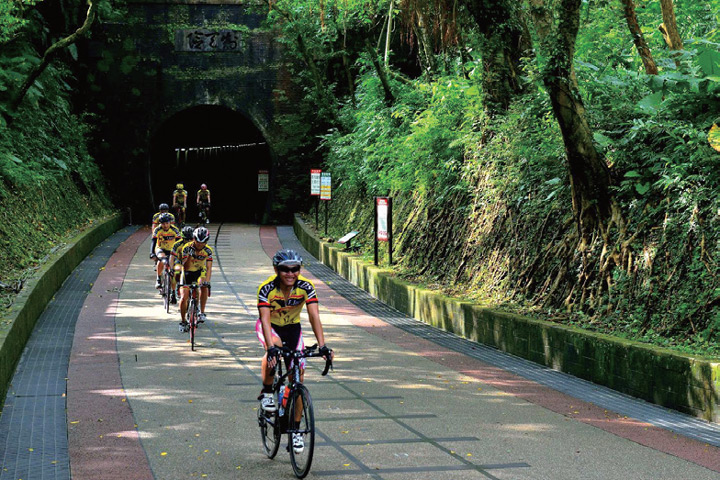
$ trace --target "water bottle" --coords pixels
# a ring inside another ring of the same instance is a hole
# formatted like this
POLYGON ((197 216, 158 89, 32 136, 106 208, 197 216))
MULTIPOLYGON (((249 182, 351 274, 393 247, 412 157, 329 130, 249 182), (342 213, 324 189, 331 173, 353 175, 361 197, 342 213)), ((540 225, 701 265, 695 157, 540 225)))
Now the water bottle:
POLYGON ((277 401, 279 410, 279 416, 282 417, 284 413, 286 404, 287 396, 289 392, 288 387, 284 385, 278 393, 278 397, 277 401))

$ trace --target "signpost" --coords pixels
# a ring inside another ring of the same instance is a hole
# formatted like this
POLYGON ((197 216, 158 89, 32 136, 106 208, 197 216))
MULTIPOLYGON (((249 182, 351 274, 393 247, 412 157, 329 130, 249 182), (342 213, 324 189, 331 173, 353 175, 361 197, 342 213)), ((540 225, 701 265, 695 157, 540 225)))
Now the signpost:
POLYGON ((321 172, 320 195, 320 199, 326 201, 325 206, 325 235, 328 236, 328 203, 331 199, 332 195, 331 194, 332 190, 331 185, 331 172, 321 172))
POLYGON ((319 207, 319 201, 321 182, 321 177, 322 169, 311 169, 311 190, 310 195, 316 197, 316 207, 315 211, 316 229, 320 228, 319 227, 318 213, 319 207))
POLYGON ((389 265, 393 264, 392 255, 392 199, 389 197, 375 197, 375 230, 374 253, 375 266, 379 264, 379 242, 388 242, 389 265))

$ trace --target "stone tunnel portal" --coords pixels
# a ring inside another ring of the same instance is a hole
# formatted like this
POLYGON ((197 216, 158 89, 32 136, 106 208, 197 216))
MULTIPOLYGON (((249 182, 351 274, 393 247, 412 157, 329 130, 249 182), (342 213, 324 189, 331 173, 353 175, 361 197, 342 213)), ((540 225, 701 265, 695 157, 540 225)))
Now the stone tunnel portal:
POLYGON ((258 192, 258 171, 271 171, 271 152, 260 130, 245 116, 225 107, 204 105, 192 107, 173 115, 160 126, 151 139, 149 172, 152 200, 155 207, 161 203, 167 203, 172 206, 172 194, 177 183, 183 183, 188 195, 186 222, 192 224, 197 222, 196 194, 202 183, 206 184, 211 192, 212 205, 210 219, 214 222, 262 222, 266 209, 269 192, 258 192))

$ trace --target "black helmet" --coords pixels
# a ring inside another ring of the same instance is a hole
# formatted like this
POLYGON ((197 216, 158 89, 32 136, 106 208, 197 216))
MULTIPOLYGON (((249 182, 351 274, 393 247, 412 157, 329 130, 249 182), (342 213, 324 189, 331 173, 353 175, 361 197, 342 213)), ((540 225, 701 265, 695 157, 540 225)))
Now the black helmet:
POLYGON ((159 218, 159 222, 162 223, 171 222, 172 220, 172 216, 168 213, 163 213, 159 218))
POLYGON ((193 236, 194 230, 192 226, 185 226, 182 231, 182 235, 184 239, 189 241, 189 240, 193 239, 193 236))
POLYGON ((287 265, 288 266, 296 266, 302 265, 303 261, 302 257, 298 253, 293 250, 286 249, 277 251, 273 258, 273 266, 287 265))
POLYGON ((160 211, 165 210, 169 210, 169 205, 167 203, 163 203, 159 205, 159 209, 160 211))
POLYGON ((208 229, 204 227, 200 227, 196 228, 193 233, 193 238, 197 241, 202 243, 206 243, 209 239, 210 235, 208 229))

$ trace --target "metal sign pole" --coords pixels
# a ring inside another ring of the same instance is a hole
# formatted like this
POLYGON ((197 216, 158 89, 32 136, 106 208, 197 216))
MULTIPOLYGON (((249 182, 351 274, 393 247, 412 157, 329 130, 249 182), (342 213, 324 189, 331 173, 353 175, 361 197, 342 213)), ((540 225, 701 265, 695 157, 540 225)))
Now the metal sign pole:
POLYGON ((389 256, 389 264, 392 265, 393 263, 393 259, 392 255, 393 251, 393 239, 392 216, 392 198, 388 196, 388 234, 389 256))
POLYGON ((325 236, 328 236, 328 217, 329 201, 325 201, 325 236))

